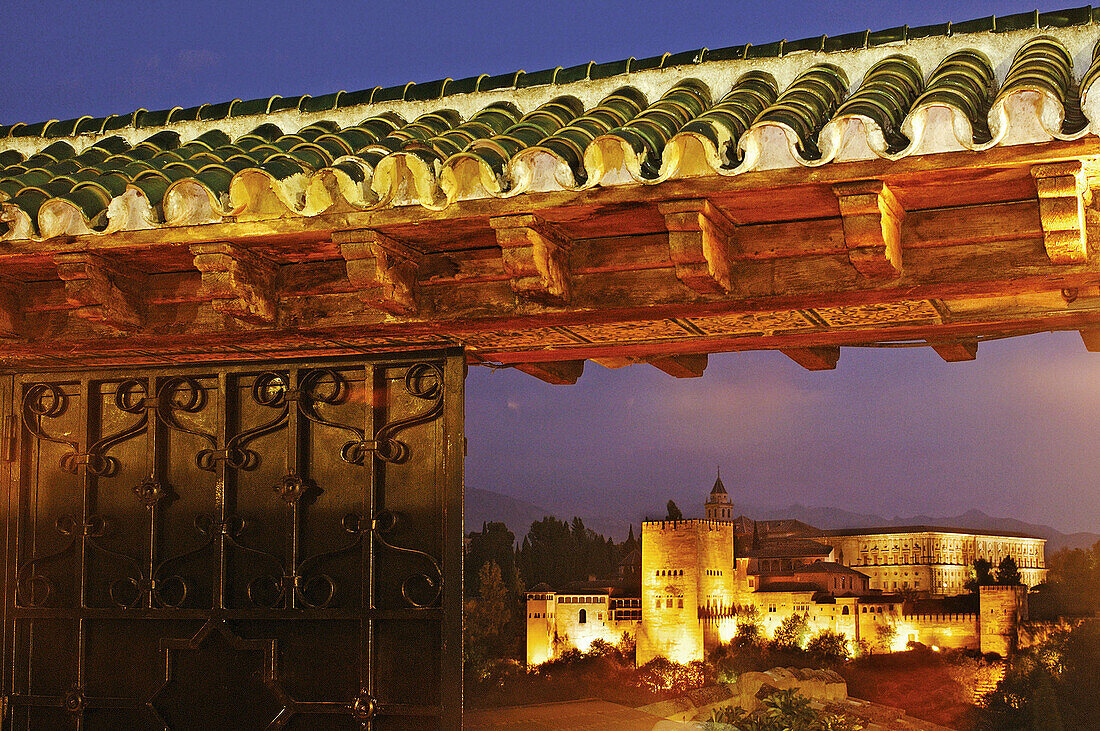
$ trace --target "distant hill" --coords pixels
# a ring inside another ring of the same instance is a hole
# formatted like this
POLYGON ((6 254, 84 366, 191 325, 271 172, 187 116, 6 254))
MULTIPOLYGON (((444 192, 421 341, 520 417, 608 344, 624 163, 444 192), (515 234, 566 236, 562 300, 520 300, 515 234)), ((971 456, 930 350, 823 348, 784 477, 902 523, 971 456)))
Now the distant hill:
POLYGON ((1087 532, 1065 534, 1048 525, 1029 523, 1015 519, 993 517, 975 509, 959 515, 943 517, 921 515, 906 517, 885 518, 881 516, 853 513, 839 509, 800 506, 796 504, 784 509, 767 511, 761 517, 767 519, 794 518, 823 529, 853 529, 884 526, 927 525, 960 528, 975 531, 990 530, 1014 532, 1046 538, 1048 554, 1064 548, 1089 548, 1100 540, 1100 534, 1087 532))
MULTIPOLYGON (((935 517, 924 515, 888 518, 871 514, 856 513, 836 508, 815 507, 796 504, 780 509, 765 508, 758 506, 734 504, 735 512, 762 519, 795 519, 823 529, 853 529, 884 526, 927 525, 962 528, 976 531, 991 530, 1016 532, 1046 538, 1048 554, 1064 548, 1089 548, 1100 540, 1100 534, 1091 532, 1063 533, 1048 525, 1034 524, 1010 518, 992 517, 978 510, 971 510, 957 516, 935 517)), ((484 521, 504 522, 521 541, 531 523, 552 515, 567 522, 578 514, 588 527, 619 542, 625 539, 631 516, 613 517, 597 515, 585 509, 588 501, 578 501, 576 511, 566 515, 566 511, 549 509, 489 490, 466 488, 466 530, 479 530, 484 521)), ((654 515, 663 512, 663 507, 649 512, 654 515)), ((636 530, 640 520, 636 518, 634 522, 636 530)))

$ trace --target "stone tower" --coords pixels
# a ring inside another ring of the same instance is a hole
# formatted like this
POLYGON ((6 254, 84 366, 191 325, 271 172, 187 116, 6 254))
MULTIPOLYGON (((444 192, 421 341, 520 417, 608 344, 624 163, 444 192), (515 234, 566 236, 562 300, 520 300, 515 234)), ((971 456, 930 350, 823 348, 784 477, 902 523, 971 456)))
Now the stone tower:
POLYGON ((735 596, 734 546, 735 536, 733 523, 726 521, 686 519, 675 521, 647 521, 642 523, 642 620, 638 630, 636 655, 638 666, 659 655, 683 663, 702 659, 719 641, 719 622, 704 620, 731 615, 735 596))
POLYGON ((715 521, 732 521, 734 516, 732 514, 732 507, 729 497, 721 479, 719 470, 717 478, 705 504, 705 519, 715 521))
POLYGON ((1028 607, 1027 586, 979 586, 979 612, 980 650, 984 653, 995 653, 1005 658, 1017 648, 1019 622, 1028 620, 1028 607))

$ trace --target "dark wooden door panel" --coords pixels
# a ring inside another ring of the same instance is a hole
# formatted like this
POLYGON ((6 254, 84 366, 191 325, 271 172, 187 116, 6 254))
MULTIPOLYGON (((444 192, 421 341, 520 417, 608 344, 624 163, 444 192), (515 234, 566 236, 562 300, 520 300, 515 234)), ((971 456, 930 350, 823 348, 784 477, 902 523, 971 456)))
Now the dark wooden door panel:
POLYGON ((461 708, 461 521, 463 354, 449 351, 356 361, 294 362, 8 377, 0 386, 0 402, 19 442, 5 447, 8 566, 5 585, 4 683, 9 723, 15 729, 459 728, 461 708))

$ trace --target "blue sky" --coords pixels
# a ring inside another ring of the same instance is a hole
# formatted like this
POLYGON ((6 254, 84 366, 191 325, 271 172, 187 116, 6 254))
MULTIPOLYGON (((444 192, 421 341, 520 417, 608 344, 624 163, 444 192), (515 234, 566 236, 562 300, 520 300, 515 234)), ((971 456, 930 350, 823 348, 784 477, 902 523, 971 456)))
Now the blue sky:
MULTIPOLYGON (((646 365, 611 371, 590 363, 577 387, 551 387, 517 372, 474 368, 468 382, 468 485, 495 490, 567 512, 582 499, 602 504, 597 512, 639 515, 673 497, 690 513, 697 509, 718 464, 735 501, 774 506, 797 502, 892 515, 951 514, 974 508, 1074 530, 1100 530, 1100 461, 1096 458, 1100 417, 1099 354, 1087 354, 1074 332, 983 344, 975 363, 945 364, 929 349, 845 349, 836 372, 808 373, 775 352, 713 356, 704 378, 678 381, 646 365)), ((0 27, 1 123, 173 107, 278 94, 286 96, 579 63, 857 30, 964 20, 982 15, 1056 9, 1071 3, 1001 2, 635 2, 322 3, 38 2, 10 6, 0 27)))

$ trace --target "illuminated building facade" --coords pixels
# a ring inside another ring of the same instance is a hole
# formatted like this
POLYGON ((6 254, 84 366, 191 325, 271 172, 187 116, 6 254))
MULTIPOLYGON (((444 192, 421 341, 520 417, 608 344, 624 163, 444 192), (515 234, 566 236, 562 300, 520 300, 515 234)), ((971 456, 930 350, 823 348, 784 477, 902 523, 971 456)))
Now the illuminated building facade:
POLYGON ((825 532, 795 520, 753 521, 743 516, 733 517, 728 494, 719 477, 705 504, 705 518, 643 522, 640 582, 575 585, 559 593, 542 584, 528 592, 528 665, 546 661, 572 648, 587 650, 597 637, 614 645, 625 634, 636 638, 638 665, 660 655, 682 663, 703 658, 711 649, 734 638, 739 617, 754 607, 765 635, 772 635, 785 618, 797 613, 806 617, 810 635, 826 630, 843 633, 852 643, 899 651, 912 641, 940 648, 965 648, 1005 654, 1012 648, 1017 623, 1027 617, 1027 588, 1045 580, 1044 540, 1034 537, 923 526, 825 532), (1006 555, 1017 560, 1024 587, 981 587, 977 604, 963 611, 945 599, 963 593, 973 560, 985 557, 995 568, 1006 555))
POLYGON ((991 531, 975 532, 924 526, 871 529, 825 531, 816 538, 834 547, 838 562, 857 569, 871 578, 871 588, 892 591, 912 590, 946 596, 963 593, 975 559, 985 558, 995 568, 1008 555, 1018 564, 1022 583, 1026 586, 1035 586, 1045 581, 1045 539, 991 531))

